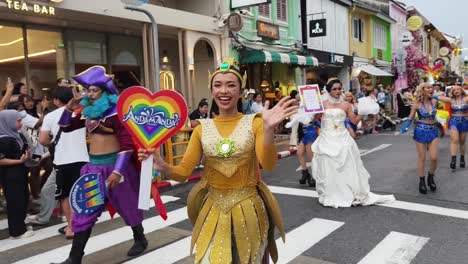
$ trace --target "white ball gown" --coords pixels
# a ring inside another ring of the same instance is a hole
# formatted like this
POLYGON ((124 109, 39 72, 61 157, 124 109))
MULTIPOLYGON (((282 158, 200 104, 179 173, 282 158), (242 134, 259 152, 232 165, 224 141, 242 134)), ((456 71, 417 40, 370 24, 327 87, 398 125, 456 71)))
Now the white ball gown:
POLYGON ((319 201, 322 205, 336 208, 341 207, 348 207, 356 205, 361 205, 365 206, 380 203, 392 203, 395 199, 393 195, 379 195, 371 193, 368 181, 370 177, 361 160, 358 146, 350 135, 345 126, 346 112, 340 109, 326 109, 322 117, 322 124, 319 136, 313 144, 311 149, 314 153, 314 157, 312 161, 312 174, 316 182, 316 187, 319 197, 319 201))

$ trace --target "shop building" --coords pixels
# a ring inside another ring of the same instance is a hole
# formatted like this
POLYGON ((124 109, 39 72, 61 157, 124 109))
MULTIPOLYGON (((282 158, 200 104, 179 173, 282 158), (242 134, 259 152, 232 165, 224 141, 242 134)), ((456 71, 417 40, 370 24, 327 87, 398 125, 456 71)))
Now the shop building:
MULTIPOLYGON (((6 80, 8 76, 15 82, 24 81, 38 99, 46 91, 55 87, 56 79, 60 77, 68 78, 92 65, 101 65, 114 75, 118 86, 123 89, 132 85, 141 85, 153 89, 155 81, 161 75, 155 72, 152 58, 154 57, 150 21, 144 14, 127 10, 120 1, 110 0, 82 0, 78 1, 66 0, 19 1, 1 0, 0 5, 0 80, 6 80)), ((222 56, 226 56, 226 49, 221 48, 226 42, 213 19, 218 9, 219 1, 205 1, 201 4, 194 1, 151 1, 141 7, 152 13, 159 25, 159 51, 162 73, 162 88, 175 89, 183 94, 191 108, 202 98, 209 96, 207 71, 215 68, 222 56)))
POLYGON ((392 19, 396 21, 395 23, 391 24, 392 46, 392 55, 395 72, 394 90, 394 94, 398 93, 400 90, 408 87, 406 69, 406 62, 407 54, 406 47, 410 45, 412 40, 411 33, 407 29, 406 21, 407 17, 406 7, 401 3, 394 0, 389 1, 389 14, 392 19))
POLYGON ((318 66, 317 58, 303 55, 299 14, 301 5, 300 1, 272 0, 267 3, 258 5, 246 6, 230 11, 242 13, 243 25, 240 31, 231 35, 231 41, 232 45, 231 54, 239 59, 242 71, 247 71, 248 75, 248 88, 251 88, 270 96, 276 91, 280 91, 284 96, 299 85, 304 84, 304 67, 313 66, 318 66))
POLYGON ((353 67, 351 75, 351 88, 356 91, 375 88, 380 83, 388 84, 392 83, 391 64, 392 66, 391 47, 391 39, 390 24, 394 22, 382 8, 378 5, 369 5, 369 3, 364 1, 356 1, 350 10, 349 19, 350 36, 349 40, 350 46, 350 52, 353 57, 353 67))
POLYGON ((311 0, 305 1, 307 5, 306 11, 302 16, 306 22, 304 29, 306 36, 303 31, 309 55, 316 57, 319 63, 318 67, 305 68, 306 83, 318 83, 324 85, 330 77, 338 77, 342 82, 345 90, 349 90, 350 76, 351 67, 353 64, 353 58, 350 54, 350 42, 349 44, 350 33, 348 25, 348 16, 351 5, 351 1, 311 0))

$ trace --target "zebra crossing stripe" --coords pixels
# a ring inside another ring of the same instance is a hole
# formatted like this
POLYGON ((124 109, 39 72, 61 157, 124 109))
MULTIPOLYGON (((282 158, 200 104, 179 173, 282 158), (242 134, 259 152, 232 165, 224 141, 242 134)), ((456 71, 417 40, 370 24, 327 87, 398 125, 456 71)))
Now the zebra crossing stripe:
MULTIPOLYGON (((315 218, 285 234, 287 242, 285 245, 280 237, 276 242, 278 247, 279 257, 278 263, 287 263, 295 258, 317 243, 344 224, 343 222, 332 221, 324 219, 315 218)), ((191 237, 190 236, 139 257, 126 262, 126 264, 150 263, 156 259, 158 264, 171 264, 189 256, 191 237), (176 254, 173 252, 179 252, 176 254)))
POLYGON ((390 204, 381 204, 379 205, 392 208, 396 208, 405 210, 421 212, 439 215, 458 218, 464 219, 468 219, 468 211, 461 210, 448 208, 429 205, 413 203, 409 202, 400 201, 396 201, 390 204))
POLYGON ((178 241, 148 253, 140 257, 135 258, 129 261, 125 262, 125 264, 132 264, 151 263, 155 263, 156 259, 158 264, 171 264, 176 262, 184 258, 189 256, 190 251, 191 239, 191 235, 178 241))
POLYGON ((307 197, 318 198, 318 195, 316 191, 310 190, 300 189, 296 188, 292 188, 276 186, 268 186, 270 190, 272 193, 289 195, 302 196, 307 197))
MULTIPOLYGON (((45 239, 58 235, 57 229, 66 225, 66 223, 59 224, 36 230, 34 236, 27 238, 19 239, 15 239, 7 238, 9 239, 0 240, 0 252, 1 252, 28 244, 45 239)), ((103 213, 98 219, 97 223, 105 222, 111 220, 109 213, 103 213)), ((172 196, 161 196, 164 203, 176 201, 180 199, 180 198, 172 196)), ((114 217, 114 219, 120 217, 117 213, 114 217)), ((154 207, 154 204, 151 205, 154 207)))
MULTIPOLYGON (((294 229, 286 234, 286 244, 280 238, 276 240, 277 248, 278 246, 279 257, 277 263, 288 263, 330 234, 342 226, 344 222, 335 221, 317 218, 315 218, 294 229)), ((273 262, 270 258, 270 263, 274 263, 273 262)))
MULTIPOLYGON (((132 238, 133 234, 130 227, 125 226, 90 238, 85 249, 86 254, 94 253, 126 241, 132 238)), ((169 226, 178 223, 187 219, 187 208, 185 207, 169 212, 167 221, 165 221, 159 216, 152 217, 144 220, 143 225, 146 233, 150 233, 169 226)), ((50 263, 65 260, 68 256, 72 245, 66 245, 22 260, 14 263, 17 264, 24 264, 37 263, 37 260, 41 260, 41 263, 50 263)))
POLYGON ((358 264, 385 264, 392 263, 405 264, 409 264, 415 257, 425 244, 428 242, 429 238, 416 236, 403 233, 395 232, 390 232, 379 244, 361 260, 358 264))
MULTIPOLYGON (((381 206, 410 211, 414 211, 438 215, 451 217, 464 219, 468 219, 468 211, 461 210, 457 209, 453 209, 429 205, 416 203, 395 200, 393 203, 383 204, 376 204, 376 206, 381 206)), ((269 186, 271 192, 276 194, 291 195, 309 197, 318 198, 317 191, 294 188, 274 186, 269 186)))

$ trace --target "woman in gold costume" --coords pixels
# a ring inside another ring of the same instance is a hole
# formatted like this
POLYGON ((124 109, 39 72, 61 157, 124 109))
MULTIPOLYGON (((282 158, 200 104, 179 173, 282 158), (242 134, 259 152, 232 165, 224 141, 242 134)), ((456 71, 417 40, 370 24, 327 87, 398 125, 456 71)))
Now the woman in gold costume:
MULTIPOLYGON (((277 154, 273 140, 275 127, 287 117, 298 109, 291 104, 296 100, 285 97, 271 110, 267 101, 262 114, 244 115, 238 112, 237 104, 242 95, 242 88, 245 79, 235 67, 233 60, 228 58, 221 65, 210 77, 210 88, 212 96, 219 109, 219 115, 213 119, 197 120, 201 124, 194 129, 188 147, 181 163, 176 166, 167 165, 155 151, 154 169, 177 181, 186 181, 204 153, 206 159, 204 171, 200 182, 194 186, 188 197, 188 214, 193 227, 191 250, 196 246, 195 263, 225 264, 230 263, 266 263, 268 259, 268 252, 275 264, 278 258, 273 229, 277 227, 284 241, 285 237, 279 205, 265 183, 259 179, 258 161, 265 170, 272 170, 276 164, 277 154)), ((140 150, 140 159, 146 159, 148 150, 140 150)))

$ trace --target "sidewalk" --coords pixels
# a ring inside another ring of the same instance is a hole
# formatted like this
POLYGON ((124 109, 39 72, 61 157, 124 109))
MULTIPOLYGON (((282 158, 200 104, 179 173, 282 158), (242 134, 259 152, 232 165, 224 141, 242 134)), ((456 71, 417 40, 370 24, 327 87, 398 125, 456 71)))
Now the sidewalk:
MULTIPOLYGON (((277 155, 278 159, 282 159, 296 154, 297 151, 295 147, 294 148, 290 148, 289 143, 289 135, 275 135, 275 139, 277 148, 277 155)), ((163 189, 190 182, 199 180, 201 176, 201 174, 202 168, 197 168, 193 173, 188 179, 186 182, 178 182, 170 180, 161 182, 162 183, 157 184, 157 185, 159 189, 163 189)))

